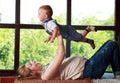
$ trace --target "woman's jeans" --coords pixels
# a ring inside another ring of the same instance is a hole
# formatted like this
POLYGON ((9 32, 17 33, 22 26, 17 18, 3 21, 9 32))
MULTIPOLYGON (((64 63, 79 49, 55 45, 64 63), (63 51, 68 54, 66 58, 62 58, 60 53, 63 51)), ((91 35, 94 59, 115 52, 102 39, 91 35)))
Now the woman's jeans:
POLYGON ((115 76, 118 75, 120 75, 120 49, 118 43, 114 41, 110 40, 108 41, 104 44, 103 45, 90 59, 86 62, 83 74, 84 78, 93 78, 91 79, 95 78, 93 79, 101 78, 103 75, 105 71, 109 64, 111 65, 113 72, 115 76))

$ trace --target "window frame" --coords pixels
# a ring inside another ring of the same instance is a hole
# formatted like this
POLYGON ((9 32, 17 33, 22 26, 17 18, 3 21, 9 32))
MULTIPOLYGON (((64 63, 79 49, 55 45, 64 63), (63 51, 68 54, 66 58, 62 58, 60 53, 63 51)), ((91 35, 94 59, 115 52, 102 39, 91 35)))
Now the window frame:
MULTIPOLYGON (((15 29, 15 46, 14 50, 15 48, 14 53, 14 70, 0 70, 0 76, 12 76, 10 75, 15 76, 17 75, 17 70, 19 66, 19 58, 20 42, 20 29, 42 29, 44 28, 40 25, 36 24, 20 24, 20 0, 14 0, 16 1, 15 4, 15 24, 0 23, 0 28, 7 28, 12 27, 12 29, 15 29), (35 27, 37 28, 34 28, 35 27)), ((119 9, 120 2, 117 0, 115 0, 115 26, 94 26, 99 30, 113 30, 115 33, 115 40, 118 41, 118 36, 120 33, 119 34, 120 30, 120 16, 119 11, 120 13, 120 7, 119 9)), ((66 3, 67 9, 67 13, 66 17, 67 15, 66 23, 67 25, 71 25, 71 0, 67 0, 67 5, 66 3)), ((69 57, 70 55, 70 48, 71 42, 67 40, 66 43, 66 49, 67 47, 66 52, 66 57, 69 57)), ((81 30, 85 29, 86 26, 74 25, 73 28, 74 26, 76 30, 81 30)))

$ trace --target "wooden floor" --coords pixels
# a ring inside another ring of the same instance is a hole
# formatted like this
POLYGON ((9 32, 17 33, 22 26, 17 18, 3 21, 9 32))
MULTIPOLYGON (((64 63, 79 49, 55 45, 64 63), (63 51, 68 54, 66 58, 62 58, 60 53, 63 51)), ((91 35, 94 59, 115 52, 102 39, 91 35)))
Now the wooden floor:
POLYGON ((120 80, 116 79, 94 79, 93 78, 92 83, 120 83, 120 80))
POLYGON ((102 78, 103 79, 92 79, 92 83, 120 83, 120 80, 114 78, 114 77, 113 73, 105 73, 102 78))
POLYGON ((102 78, 103 79, 93 79, 79 80, 74 80, 76 81, 72 80, 67 80, 69 81, 61 80, 62 81, 58 80, 60 81, 55 80, 51 81, 43 81, 39 79, 23 80, 19 81, 15 81, 16 79, 16 77, 4 77, 0 78, 0 83, 116 83, 120 83, 120 80, 116 79, 114 79, 114 77, 113 73, 105 73, 102 78), (27 81, 28 81, 29 82, 27 82, 27 81))

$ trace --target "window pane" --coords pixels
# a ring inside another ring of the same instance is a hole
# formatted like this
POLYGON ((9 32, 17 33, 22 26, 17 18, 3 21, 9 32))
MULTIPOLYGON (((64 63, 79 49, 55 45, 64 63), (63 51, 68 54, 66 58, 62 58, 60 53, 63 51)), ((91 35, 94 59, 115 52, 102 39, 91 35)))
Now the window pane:
POLYGON ((46 5, 44 4, 49 5, 53 8, 53 10, 54 14, 53 12, 53 18, 55 19, 60 23, 65 24, 66 20, 66 0, 35 0, 37 1, 33 0, 21 0, 21 21, 20 22, 24 24, 40 24, 40 22, 38 18, 38 10, 41 5, 46 5))
POLYGON ((8 70, 9 69, 13 70, 14 68, 14 30, 12 29, 0 29, 0 69, 8 70))
POLYGON ((94 50, 92 48, 89 44, 81 42, 71 42, 71 54, 72 56, 77 55, 83 56, 87 58, 90 58, 101 46, 102 44, 103 46, 103 42, 104 43, 108 40, 114 40, 114 32, 112 31, 98 31, 96 32, 92 32, 87 35, 87 38, 93 39, 95 43, 96 47, 94 50))
POLYGON ((0 0, 0 23, 15 23, 15 0, 0 0))
POLYGON ((109 26, 113 26, 115 22, 114 23, 115 17, 115 0, 79 0, 75 1, 77 0, 72 0, 72 24, 75 25, 99 25, 103 26, 101 25, 109 26))
POLYGON ((55 54, 57 50, 56 45, 57 47, 57 43, 55 42, 57 42, 55 39, 54 43, 44 43, 44 41, 48 36, 48 34, 43 30, 31 29, 27 30, 29 29, 21 29, 20 32, 20 65, 21 65, 29 61, 37 61, 43 64, 44 65, 51 61, 55 54))

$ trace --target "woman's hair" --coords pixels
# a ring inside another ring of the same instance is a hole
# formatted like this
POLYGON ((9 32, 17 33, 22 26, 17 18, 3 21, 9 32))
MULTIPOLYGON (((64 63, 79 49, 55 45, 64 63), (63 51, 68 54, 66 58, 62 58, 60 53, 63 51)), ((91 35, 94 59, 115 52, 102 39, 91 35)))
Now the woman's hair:
POLYGON ((42 9, 46 10, 47 15, 50 17, 53 15, 53 11, 50 5, 43 5, 38 9, 42 9))
POLYGON ((17 71, 19 75, 19 78, 23 78, 28 77, 30 76, 31 70, 25 67, 25 65, 23 65, 19 67, 17 71))
POLYGON ((41 79, 41 76, 37 74, 34 76, 31 75, 31 70, 25 67, 25 65, 23 65, 19 67, 17 71, 18 72, 18 76, 17 79, 30 79, 37 78, 41 79))

